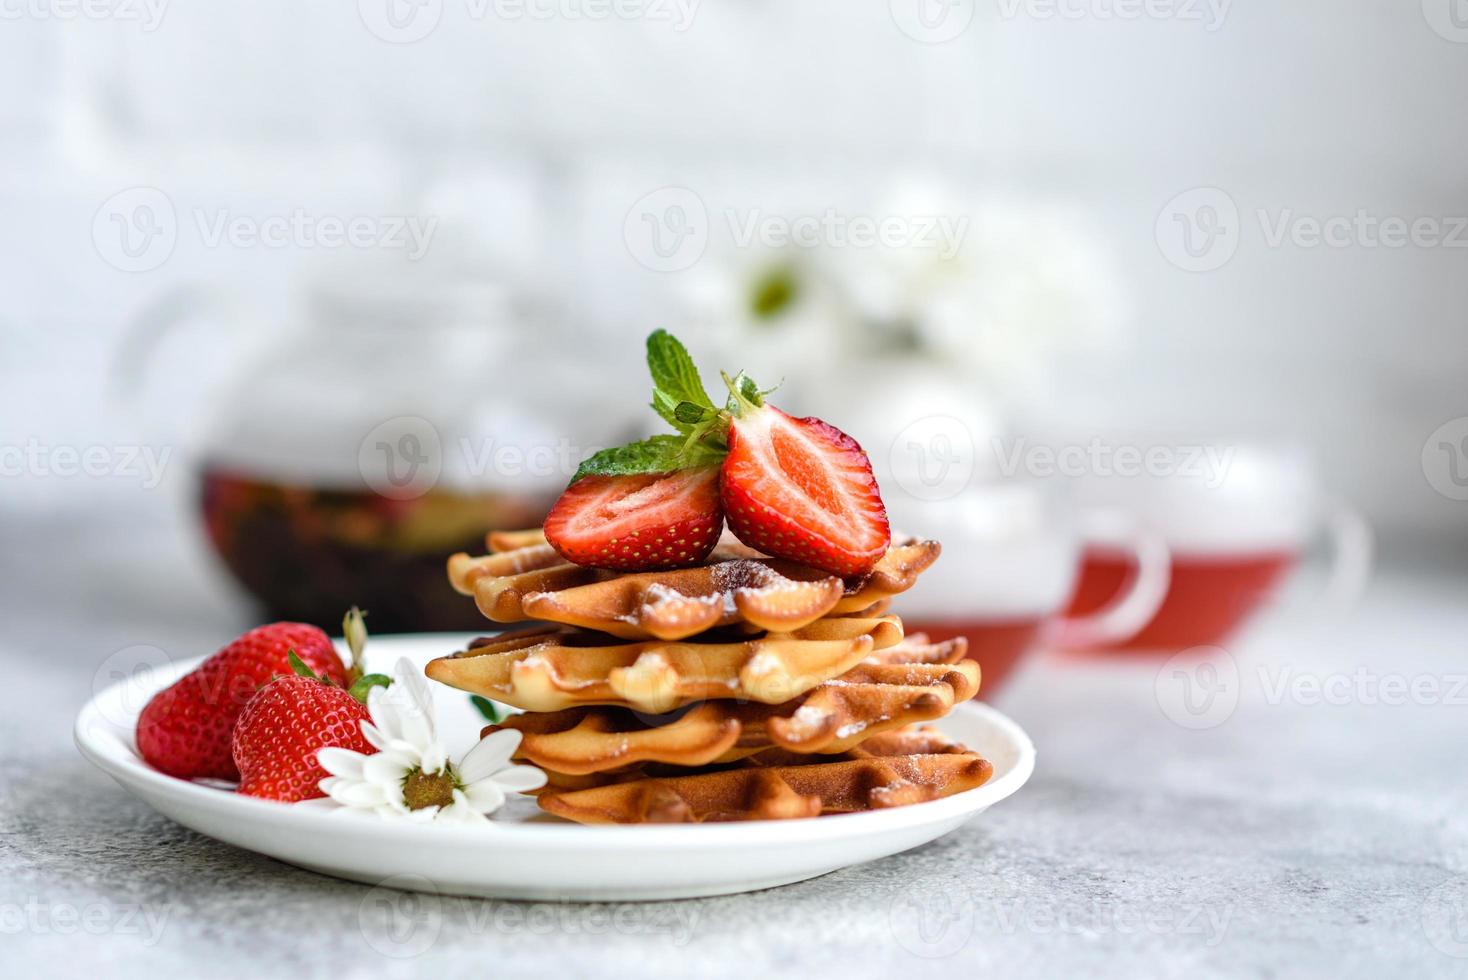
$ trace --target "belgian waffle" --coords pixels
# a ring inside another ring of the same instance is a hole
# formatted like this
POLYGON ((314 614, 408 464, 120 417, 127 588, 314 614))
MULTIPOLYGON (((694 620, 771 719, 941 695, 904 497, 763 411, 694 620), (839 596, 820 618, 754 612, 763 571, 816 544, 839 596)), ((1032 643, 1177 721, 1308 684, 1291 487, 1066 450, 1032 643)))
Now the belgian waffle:
POLYGON ((790 632, 731 638, 703 636, 696 641, 618 642, 609 637, 569 627, 556 626, 517 631, 475 641, 468 650, 430 662, 425 671, 431 679, 530 711, 556 711, 579 705, 608 704, 661 713, 703 699, 751 700, 769 704, 781 704, 856 666, 874 651, 898 644, 903 634, 897 617, 868 618, 840 617, 824 619, 790 632))
POLYGON ((541 793, 538 804, 548 812, 581 823, 633 823, 700 822, 796 818, 893 807, 935 799, 980 786, 992 775, 992 765, 974 753, 949 752, 945 753, 858 758, 834 762, 785 766, 750 766, 694 775, 646 778, 583 789, 541 793))
POLYGON ((954 705, 975 695, 979 685, 978 664, 968 661, 952 665, 919 662, 928 648, 904 644, 911 661, 883 664, 862 663, 835 679, 820 684, 799 697, 780 705, 722 700, 704 702, 673 718, 651 718, 621 707, 589 707, 512 716, 499 726, 523 732, 517 756, 545 769, 574 776, 609 771, 645 761, 690 766, 735 761, 773 748, 801 754, 845 752, 877 734, 946 715, 954 705))
POLYGON ((508 623, 537 620, 582 627, 627 639, 679 640, 716 628, 742 625, 757 630, 788 633, 828 616, 858 613, 910 588, 941 551, 936 541, 897 540, 869 575, 845 580, 797 563, 766 557, 726 537, 703 564, 690 568, 622 575, 567 563, 535 532, 501 532, 490 536, 491 554, 475 558, 461 552, 449 558, 448 575, 454 589, 474 597, 479 610, 491 620, 508 623))

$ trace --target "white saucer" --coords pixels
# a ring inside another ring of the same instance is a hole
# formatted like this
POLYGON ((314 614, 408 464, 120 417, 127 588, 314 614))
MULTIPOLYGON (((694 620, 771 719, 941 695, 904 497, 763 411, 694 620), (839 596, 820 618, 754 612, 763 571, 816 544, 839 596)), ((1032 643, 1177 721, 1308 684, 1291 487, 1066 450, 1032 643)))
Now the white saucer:
MULTIPOLYGON (((581 826, 546 816, 526 797, 501 810, 489 826, 424 825, 328 812, 238 796, 227 789, 173 778, 151 769, 137 754, 133 734, 136 718, 149 697, 197 665, 196 660, 138 673, 99 693, 79 712, 74 737, 84 756, 165 816, 202 834, 312 870, 365 883, 446 894, 545 900, 648 900, 728 894, 791 883, 910 849, 943 835, 1017 791, 1032 774, 1036 753, 1028 736, 1010 719, 984 704, 963 705, 937 726, 982 754, 995 766, 992 778, 981 787, 940 800, 893 809, 800 820, 688 825, 581 826)), ((455 633, 373 638, 367 653, 372 669, 387 670, 401 655, 419 664, 464 647, 467 637, 455 633)), ((439 727, 455 759, 473 743, 484 722, 463 693, 433 684, 439 727)))

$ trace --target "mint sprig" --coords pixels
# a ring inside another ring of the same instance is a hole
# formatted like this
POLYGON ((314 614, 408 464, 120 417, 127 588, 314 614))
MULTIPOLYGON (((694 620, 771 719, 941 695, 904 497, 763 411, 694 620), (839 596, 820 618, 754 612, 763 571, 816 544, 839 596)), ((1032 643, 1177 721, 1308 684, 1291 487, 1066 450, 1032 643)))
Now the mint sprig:
POLYGON ((654 385, 651 407, 666 421, 680 432, 689 433, 698 421, 685 421, 688 410, 680 418, 679 407, 686 403, 698 409, 716 412, 716 407, 704 387, 696 366, 683 344, 665 330, 658 329, 647 338, 647 361, 654 385))
POLYGON ((769 394, 742 372, 733 378, 721 375, 731 394, 724 408, 716 405, 704 387, 699 372, 683 344, 665 330, 658 329, 647 338, 647 361, 654 385, 651 407, 678 433, 658 435, 634 443, 600 451, 581 463, 571 482, 590 476, 623 476, 653 474, 719 465, 727 454, 729 421, 763 404, 763 396, 769 394))

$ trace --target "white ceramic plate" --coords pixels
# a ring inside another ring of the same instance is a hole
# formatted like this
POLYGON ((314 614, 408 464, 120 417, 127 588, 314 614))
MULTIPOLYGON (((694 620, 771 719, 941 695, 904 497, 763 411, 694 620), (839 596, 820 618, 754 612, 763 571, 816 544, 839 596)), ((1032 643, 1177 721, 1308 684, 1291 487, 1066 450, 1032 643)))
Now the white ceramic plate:
MULTIPOLYGON (((802 820, 659 826, 581 826, 544 815, 529 798, 515 799, 487 826, 423 825, 327 812, 238 796, 224 788, 172 778, 150 768, 137 754, 133 734, 137 716, 150 696, 196 666, 197 660, 136 673, 93 697, 76 718, 75 739, 84 756, 165 816, 202 834, 318 872, 367 883, 461 895, 558 900, 645 900, 726 894, 791 883, 910 849, 943 835, 1018 790, 1034 770, 1035 750, 1029 738, 1013 721, 984 704, 963 705, 938 726, 985 756, 995 766, 991 780, 981 787, 940 800, 893 809, 802 820)), ((451 633, 372 639, 367 656, 373 670, 387 670, 401 655, 419 664, 464 647, 468 637, 451 633)), ((439 727, 455 759, 475 741, 483 721, 464 693, 433 684, 439 727)))

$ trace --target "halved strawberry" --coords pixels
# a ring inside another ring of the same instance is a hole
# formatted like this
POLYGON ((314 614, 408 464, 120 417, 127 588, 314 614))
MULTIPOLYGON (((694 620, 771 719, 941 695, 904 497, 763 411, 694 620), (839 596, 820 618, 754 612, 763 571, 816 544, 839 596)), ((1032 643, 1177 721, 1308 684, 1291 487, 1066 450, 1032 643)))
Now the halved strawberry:
POLYGON ((543 523, 547 541, 566 559, 578 565, 627 571, 638 571, 691 565, 705 559, 717 542, 722 526, 718 467, 707 466, 668 473, 586 476, 571 484, 558 500, 543 523))
POLYGON ((737 396, 739 412, 730 419, 727 456, 721 466, 721 495, 730 528, 744 544, 781 558, 797 561, 844 577, 868 573, 887 550, 891 539, 888 519, 868 457, 856 441, 837 428, 817 418, 793 418, 773 406, 737 396))

